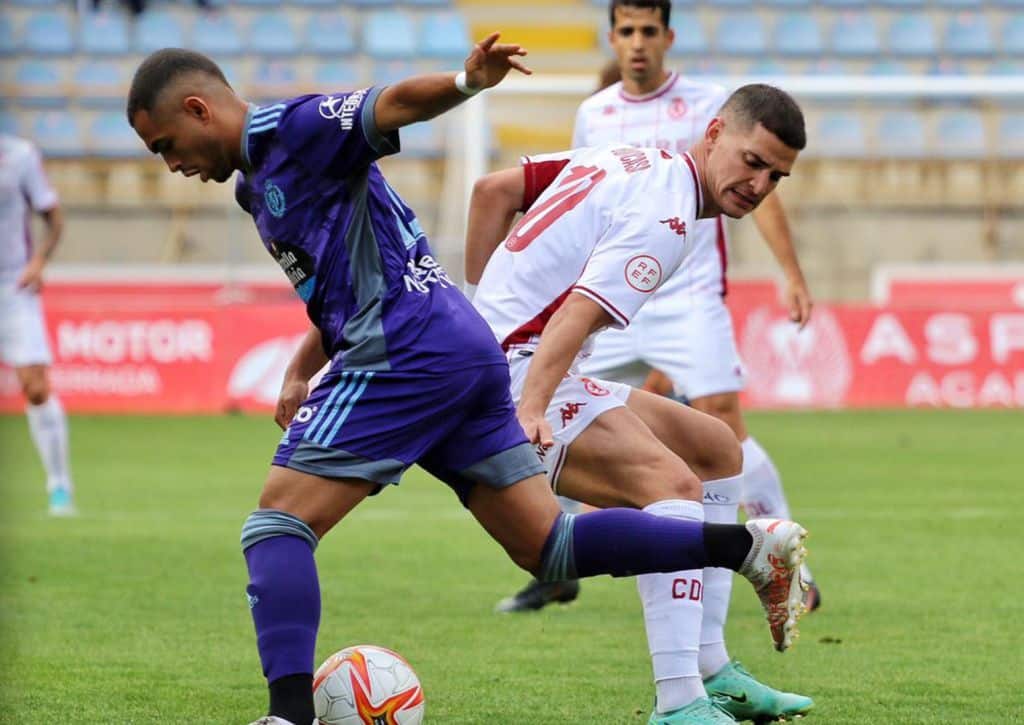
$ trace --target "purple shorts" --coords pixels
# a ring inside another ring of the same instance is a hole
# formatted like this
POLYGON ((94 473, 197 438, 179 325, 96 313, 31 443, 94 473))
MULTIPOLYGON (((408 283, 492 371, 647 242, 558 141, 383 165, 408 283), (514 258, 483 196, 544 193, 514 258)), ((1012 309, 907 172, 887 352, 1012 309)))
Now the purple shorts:
POLYGON ((527 441, 517 419, 510 392, 508 367, 502 363, 438 374, 330 369, 299 409, 280 442, 272 464, 328 478, 356 478, 379 484, 397 484, 405 470, 416 463, 454 488, 463 501, 474 483, 500 488, 545 471, 534 449, 527 441))

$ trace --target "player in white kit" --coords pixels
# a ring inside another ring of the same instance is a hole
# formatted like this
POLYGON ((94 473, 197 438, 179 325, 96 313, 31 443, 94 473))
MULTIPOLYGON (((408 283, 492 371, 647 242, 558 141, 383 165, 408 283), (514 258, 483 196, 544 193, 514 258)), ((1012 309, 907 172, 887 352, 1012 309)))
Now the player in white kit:
MULTIPOLYGON (((694 231, 694 251, 684 268, 657 291, 626 330, 610 330, 599 337, 592 355, 582 366, 584 373, 627 383, 687 399, 689 404, 728 423, 742 443, 744 457, 741 505, 748 517, 791 518, 780 475, 766 452, 746 428, 738 395, 744 384, 743 366, 736 348, 731 317, 724 300, 726 293, 727 242, 722 218, 698 221, 694 231)), ((700 136, 727 97, 725 89, 715 84, 686 78, 664 68, 664 57, 675 36, 669 26, 669 0, 613 0, 610 6, 610 43, 615 52, 622 79, 586 99, 578 110, 573 138, 573 148, 624 142, 634 146, 664 148, 677 154, 687 150, 700 136)), ((777 195, 772 194, 752 215, 787 278, 786 299, 793 321, 802 326, 810 317, 811 298, 793 247, 785 214, 777 195)), ((540 583, 532 580, 523 590, 499 603, 501 612, 538 608, 549 602, 575 598, 579 588, 577 581, 540 583)), ((820 592, 806 569, 803 576, 809 583, 806 605, 813 610, 820 604, 820 592)), ((722 592, 706 586, 704 595, 728 597, 731 576, 720 574, 729 580, 722 592)))
POLYGON ((58 196, 46 178, 39 153, 29 141, 0 133, 0 291, 0 360, 13 367, 28 403, 27 414, 31 435, 40 455, 47 477, 46 486, 49 497, 49 510, 52 515, 70 515, 74 513, 73 488, 69 465, 67 420, 62 406, 50 389, 48 374, 51 357, 39 292, 44 268, 60 238, 63 222, 58 196), (33 246, 30 230, 32 212, 38 213, 45 222, 45 238, 33 246))
MULTIPOLYGON (((696 246, 692 233, 698 219, 725 213, 738 218, 753 210, 790 170, 805 142, 802 113, 792 99, 774 87, 756 85, 739 88, 690 154, 615 145, 526 158, 522 167, 489 175, 477 183, 471 204, 467 236, 467 260, 481 260, 491 253, 473 300, 508 354, 516 410, 527 436, 538 445, 555 491, 597 507, 630 505, 667 518, 706 520, 718 506, 730 510, 735 523, 741 468, 740 446, 727 424, 658 395, 581 374, 595 334, 608 327, 626 328, 663 282, 686 270, 696 246), (526 210, 523 217, 505 237, 516 210, 526 210)), ((772 690, 740 670, 731 679, 744 678, 741 689, 703 678, 699 668, 704 570, 638 576, 657 691, 656 708, 649 722, 659 725, 732 722, 735 718, 765 720, 805 714, 814 704, 809 698, 772 690)), ((786 649, 803 606, 800 575, 787 577, 780 571, 776 586, 786 592, 770 606, 760 588, 777 650, 786 649)), ((480 270, 467 268, 467 277, 475 280, 480 270)))

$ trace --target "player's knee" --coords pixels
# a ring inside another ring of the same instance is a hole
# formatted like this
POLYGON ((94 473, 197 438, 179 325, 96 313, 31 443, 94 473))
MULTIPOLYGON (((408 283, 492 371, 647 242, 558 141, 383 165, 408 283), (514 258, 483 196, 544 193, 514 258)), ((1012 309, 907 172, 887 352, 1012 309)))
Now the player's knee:
POLYGON ((28 402, 32 405, 40 405, 46 402, 50 395, 50 391, 48 382, 44 376, 29 378, 23 384, 23 392, 28 402))
POLYGON ((692 470, 686 467, 685 469, 674 472, 670 480, 673 488, 671 497, 684 500, 701 501, 703 495, 701 478, 692 470))
POLYGON ((261 508, 248 516, 242 527, 240 543, 243 551, 265 540, 280 536, 295 536, 307 542, 312 550, 316 549, 319 539, 310 527, 298 517, 283 511, 261 508))
POLYGON ((703 428, 701 438, 701 444, 697 449, 693 460, 688 461, 702 481, 722 479, 738 475, 742 472, 742 448, 731 428, 721 420, 708 417, 702 421, 703 428))

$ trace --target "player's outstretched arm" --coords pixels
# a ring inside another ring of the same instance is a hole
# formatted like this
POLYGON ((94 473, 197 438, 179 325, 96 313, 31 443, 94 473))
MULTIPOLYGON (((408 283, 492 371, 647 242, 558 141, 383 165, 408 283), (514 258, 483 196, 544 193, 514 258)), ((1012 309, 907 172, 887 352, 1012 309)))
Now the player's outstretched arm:
POLYGON ((791 320, 798 324, 802 330, 810 319, 813 302, 793 244, 789 224, 778 193, 774 192, 767 196, 753 213, 753 217, 763 238, 773 253, 786 278, 785 303, 789 310, 791 320))
POLYGON ((415 76, 385 88, 378 96, 374 109, 376 127, 382 134, 410 124, 431 119, 449 110, 479 91, 495 86, 513 69, 528 75, 533 72, 517 59, 528 52, 517 44, 496 43, 500 35, 496 31, 475 45, 466 60, 464 73, 440 73, 415 76))
POLYGON ((286 428, 309 393, 309 380, 329 361, 323 349, 321 332, 313 325, 300 344, 286 370, 274 416, 275 421, 282 429, 286 428))
POLYGON ((525 172, 522 166, 487 174, 475 182, 469 208, 465 249, 465 279, 468 284, 475 285, 479 282, 487 263, 494 251, 507 235, 515 215, 523 206, 525 187, 525 172))

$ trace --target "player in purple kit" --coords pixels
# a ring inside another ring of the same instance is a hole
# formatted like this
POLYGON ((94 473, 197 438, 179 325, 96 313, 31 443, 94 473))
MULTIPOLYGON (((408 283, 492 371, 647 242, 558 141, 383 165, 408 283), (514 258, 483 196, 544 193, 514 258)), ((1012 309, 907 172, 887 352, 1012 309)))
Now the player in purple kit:
POLYGON ((151 54, 136 71, 128 99, 128 120, 150 150, 164 157, 170 171, 222 182, 241 170, 235 195, 304 301, 313 326, 289 366, 276 418, 286 428, 255 510, 244 523, 241 541, 249 572, 248 598, 270 696, 269 714, 257 723, 304 725, 314 720, 311 684, 321 600, 313 552, 323 536, 367 496, 398 480, 416 462, 450 485, 482 525, 517 564, 544 580, 724 566, 740 571, 777 604, 785 599, 803 548, 792 536, 794 524, 760 520, 740 526, 669 520, 634 510, 612 509, 576 516, 561 513, 536 455, 519 425, 509 391, 508 365, 489 328, 434 259, 415 217, 383 178, 374 160, 399 150, 398 128, 439 115, 474 93, 499 83, 512 67, 528 74, 516 57, 526 53, 518 45, 498 44, 494 33, 472 49, 462 73, 420 75, 386 88, 374 87, 350 93, 302 96, 265 107, 251 106, 235 94, 214 62, 192 51, 168 49, 151 54), (309 378, 330 360, 331 368, 311 393, 309 378))

